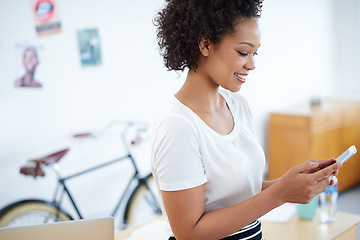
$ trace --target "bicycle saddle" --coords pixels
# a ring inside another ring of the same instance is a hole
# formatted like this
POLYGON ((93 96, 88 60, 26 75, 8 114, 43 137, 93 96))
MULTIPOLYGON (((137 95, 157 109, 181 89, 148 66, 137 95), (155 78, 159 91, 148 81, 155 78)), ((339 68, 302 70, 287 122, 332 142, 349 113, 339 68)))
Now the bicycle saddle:
POLYGON ((68 148, 63 150, 62 150, 46 156, 41 158, 30 160, 28 161, 35 164, 35 166, 27 166, 21 167, 20 172, 21 174, 35 176, 33 177, 40 176, 42 177, 45 176, 45 173, 41 167, 41 165, 50 165, 58 162, 62 157, 66 155, 69 150, 68 148))

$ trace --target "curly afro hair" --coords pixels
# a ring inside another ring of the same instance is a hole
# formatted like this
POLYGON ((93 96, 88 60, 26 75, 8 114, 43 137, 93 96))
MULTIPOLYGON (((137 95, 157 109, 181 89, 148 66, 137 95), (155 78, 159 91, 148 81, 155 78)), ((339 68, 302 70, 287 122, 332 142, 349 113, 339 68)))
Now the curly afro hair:
POLYGON ((206 39, 215 44, 220 42, 223 36, 234 32, 234 28, 241 19, 254 18, 258 19, 260 17, 263 0, 166 0, 167 4, 165 8, 156 15, 154 23, 157 27, 157 32, 158 42, 160 49, 160 54, 163 56, 165 65, 169 70, 179 70, 183 71, 186 67, 196 71, 199 51, 198 43, 202 40, 206 39))

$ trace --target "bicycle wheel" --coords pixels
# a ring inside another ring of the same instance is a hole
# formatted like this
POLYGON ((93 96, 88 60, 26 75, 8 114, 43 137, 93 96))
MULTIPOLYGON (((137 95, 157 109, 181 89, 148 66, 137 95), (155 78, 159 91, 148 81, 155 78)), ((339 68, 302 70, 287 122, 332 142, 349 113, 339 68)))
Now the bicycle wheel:
POLYGON ((161 209, 159 198, 159 194, 154 180, 152 174, 150 174, 144 178, 144 182, 139 182, 139 183, 130 196, 125 209, 123 221, 124 225, 123 228, 126 228, 130 226, 135 226, 149 221, 161 215, 162 214, 161 209))
POLYGON ((52 203, 47 201, 35 199, 29 200, 24 200, 13 203, 0 210, 0 227, 9 227, 24 226, 41 224, 62 221, 66 221, 74 219, 70 215, 61 209, 57 207, 52 203))

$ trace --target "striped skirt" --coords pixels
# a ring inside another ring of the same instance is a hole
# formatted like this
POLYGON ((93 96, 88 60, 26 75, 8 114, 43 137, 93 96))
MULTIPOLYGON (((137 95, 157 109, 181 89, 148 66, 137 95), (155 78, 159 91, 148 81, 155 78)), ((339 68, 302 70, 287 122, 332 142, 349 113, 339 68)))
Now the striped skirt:
MULTIPOLYGON (((219 240, 262 240, 262 234, 261 225, 260 221, 257 220, 238 231, 233 234, 219 240)), ((169 240, 177 240, 173 237, 170 237, 169 240)))

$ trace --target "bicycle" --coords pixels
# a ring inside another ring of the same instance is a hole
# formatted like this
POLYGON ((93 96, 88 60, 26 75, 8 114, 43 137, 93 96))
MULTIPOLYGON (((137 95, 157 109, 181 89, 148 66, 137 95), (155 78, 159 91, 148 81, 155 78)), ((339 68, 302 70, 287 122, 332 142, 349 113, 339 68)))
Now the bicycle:
POLYGON ((157 216, 161 215, 161 208, 157 197, 152 174, 148 173, 144 177, 140 176, 138 167, 128 145, 136 145, 140 143, 144 140, 143 136, 147 129, 147 125, 143 123, 133 122, 112 122, 97 134, 91 133, 83 133, 74 135, 74 137, 78 137, 99 136, 113 125, 118 123, 125 124, 125 128, 121 135, 123 144, 127 153, 120 157, 86 169, 75 173, 66 177, 61 177, 59 162, 68 152, 68 148, 54 153, 38 159, 29 160, 27 165, 20 169, 20 174, 29 175, 34 177, 42 177, 46 175, 43 167, 51 167, 55 172, 57 176, 57 184, 51 201, 40 199, 26 199, 14 202, 6 206, 0 210, 0 227, 10 227, 40 224, 53 222, 73 220, 74 218, 62 206, 62 202, 66 194, 79 219, 84 219, 66 183, 67 180, 84 175, 85 174, 119 162, 127 159, 130 160, 134 173, 128 182, 120 198, 111 214, 114 218, 119 212, 120 208, 128 195, 119 229, 124 229, 130 226, 134 226, 149 220, 157 216), (136 132, 136 136, 128 144, 125 136, 130 128, 137 125, 136 132), (149 212, 148 219, 144 216, 144 209, 149 212), (135 187, 132 187, 135 181, 135 187))

